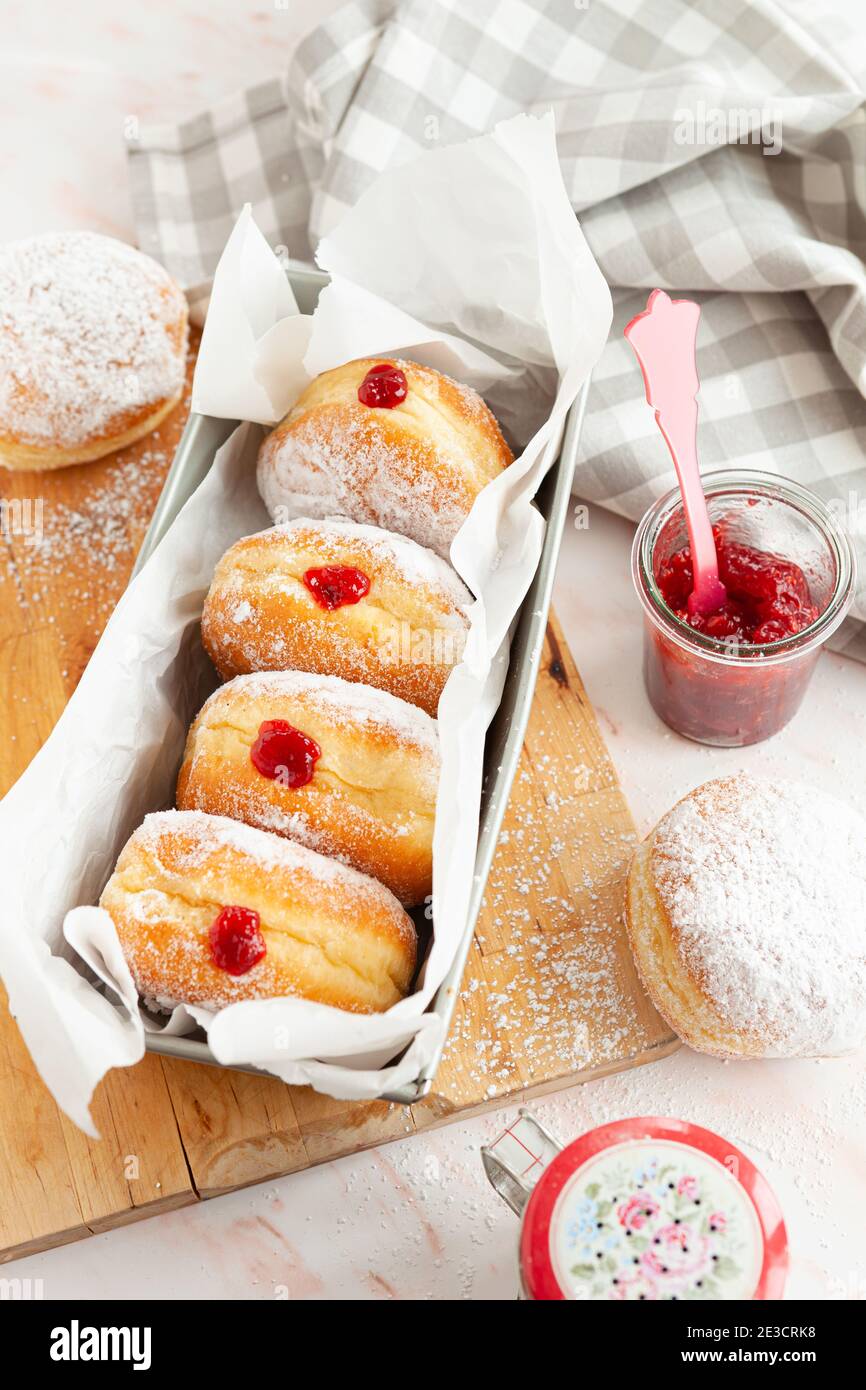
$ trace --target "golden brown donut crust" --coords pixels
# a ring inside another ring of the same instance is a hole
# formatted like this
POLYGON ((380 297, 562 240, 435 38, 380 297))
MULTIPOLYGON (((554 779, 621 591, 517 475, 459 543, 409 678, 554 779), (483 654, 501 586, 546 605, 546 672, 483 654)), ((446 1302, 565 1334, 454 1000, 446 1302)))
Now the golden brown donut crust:
POLYGON ((177 786, 177 807, 227 816, 299 841, 323 854, 333 855, 385 884, 405 906, 422 903, 432 891, 432 846, 439 759, 435 722, 418 709, 382 692, 331 677, 294 672, 273 672, 239 676, 211 695, 190 729, 177 786), (259 773, 249 756, 262 722, 283 719, 316 741, 322 751, 310 783, 295 789, 259 773))
POLYGON ((226 552, 217 566, 202 616, 202 642, 223 680, 254 671, 291 669, 336 676, 382 689, 435 715, 446 679, 462 656, 472 596, 442 559, 405 538, 373 528, 344 522, 320 522, 304 519, 241 539, 226 552), (306 570, 336 565, 358 568, 369 579, 370 590, 360 601, 328 611, 318 604, 302 581, 306 570))
POLYGON ((184 385, 188 319, 186 297, 164 269, 149 257, 115 239, 88 232, 65 232, 27 239, 0 248, 0 463, 13 470, 47 470, 92 461, 133 443, 159 426, 181 399, 184 385))
POLYGON ((302 394, 291 411, 263 442, 258 461, 259 490, 274 521, 285 521, 297 516, 323 517, 338 515, 398 532, 448 558, 451 543, 480 491, 514 460, 494 417, 478 393, 438 372, 400 358, 361 358, 319 375, 302 394), (393 409, 369 408, 358 400, 358 388, 371 367, 389 361, 406 373, 408 397, 393 409))
POLYGON ((382 1012, 406 995, 415 969, 416 937, 412 921, 383 886, 336 862, 274 836, 223 819, 190 812, 164 812, 149 816, 127 843, 99 902, 113 921, 138 991, 147 999, 191 1003, 215 1010, 243 1000, 296 996, 356 1013, 382 1012), (267 955, 243 976, 232 976, 214 964, 210 951, 209 930, 223 908, 242 905, 258 912, 267 955))
POLYGON ((51 471, 75 464, 91 462, 123 449, 156 430, 181 400, 182 388, 177 394, 161 403, 158 408, 133 411, 115 419, 110 433, 94 436, 88 444, 69 448, 49 447, 39 448, 22 443, 7 435, 0 434, 0 465, 14 471, 51 471), (131 422, 121 427, 121 419, 131 422))
POLYGON ((625 920, 632 953, 643 985, 657 1011, 684 1042, 696 1050, 722 1058, 759 1057, 765 1053, 767 1043, 759 1037, 740 1033, 729 1027, 698 980, 687 969, 679 951, 676 929, 658 891, 653 864, 654 831, 636 850, 631 861, 626 888, 625 920))

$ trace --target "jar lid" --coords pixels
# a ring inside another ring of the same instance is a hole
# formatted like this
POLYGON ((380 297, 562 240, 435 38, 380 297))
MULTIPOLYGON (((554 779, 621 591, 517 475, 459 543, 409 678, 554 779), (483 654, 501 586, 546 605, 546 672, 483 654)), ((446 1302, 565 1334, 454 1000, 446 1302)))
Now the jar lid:
POLYGON ((607 1124, 586 1133, 559 1153, 544 1170, 528 1201, 521 1231, 521 1266, 526 1292, 534 1300, 677 1300, 780 1299, 787 1274, 787 1236, 780 1207, 767 1182, 743 1152, 713 1132, 679 1120, 643 1116, 607 1124))

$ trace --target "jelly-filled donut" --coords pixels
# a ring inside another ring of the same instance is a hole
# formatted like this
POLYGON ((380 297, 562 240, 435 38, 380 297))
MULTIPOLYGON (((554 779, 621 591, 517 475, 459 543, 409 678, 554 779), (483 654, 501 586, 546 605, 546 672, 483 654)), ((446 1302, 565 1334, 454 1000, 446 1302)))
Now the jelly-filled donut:
POLYGON ((381 881, 407 906, 422 903, 431 891, 433 826, 440 761, 436 723, 420 709, 379 690, 335 677, 288 671, 241 675, 217 690, 205 704, 190 729, 177 787, 177 806, 230 817, 299 841, 318 852, 334 856, 381 881))
POLYGON ((0 464, 13 469, 44 470, 94 460, 131 443, 155 429, 179 401, 184 387, 187 340, 187 304, 181 289, 158 263, 125 243, 92 232, 70 231, 30 238, 0 247, 0 464))
POLYGON ((302 394, 290 412, 263 442, 258 459, 258 488, 273 519, 282 523, 295 517, 339 516, 396 531, 447 558, 454 538, 479 492, 512 462, 511 453, 490 410, 476 391, 430 369, 403 359, 359 359, 319 375, 302 394))
POLYGON ((383 1012, 408 992, 415 968, 416 936, 413 923, 390 892, 379 883, 341 863, 286 840, 229 819, 188 811, 170 811, 149 815, 127 842, 99 902, 113 921, 137 989, 146 1001, 166 1009, 181 1001, 215 1010, 243 1000, 295 995, 357 1013, 383 1012))
POLYGON ((767 782, 740 775, 708 782, 685 796, 662 820, 633 856, 627 886, 626 923, 637 966, 653 1003, 672 1028, 695 1049, 724 1057, 830 1056, 854 1050, 866 1042, 866 822, 844 803, 811 787, 788 781, 767 782))
POLYGON ((377 528, 343 521, 300 519, 239 540, 219 561, 204 607, 201 630, 205 647, 223 679, 254 671, 292 669, 331 675, 375 686, 435 714, 444 684, 463 651, 472 596, 448 564, 433 552, 404 537, 377 528))

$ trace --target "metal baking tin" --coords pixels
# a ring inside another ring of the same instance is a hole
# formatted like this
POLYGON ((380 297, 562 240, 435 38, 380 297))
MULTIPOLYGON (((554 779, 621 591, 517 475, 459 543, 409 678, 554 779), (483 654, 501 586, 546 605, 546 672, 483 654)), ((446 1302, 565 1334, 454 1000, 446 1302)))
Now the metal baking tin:
MULTIPOLYGON (((511 646, 509 667, 499 708, 488 730, 485 751, 485 773, 473 887, 461 942, 452 965, 429 1006, 443 1021, 442 1040, 434 1056, 413 1082, 383 1093, 380 1098, 408 1106, 428 1094, 444 1049, 497 840, 517 766, 530 711, 543 646, 558 554, 568 511, 589 381, 566 417, 558 456, 534 499, 547 524, 539 566, 519 612, 511 646)), ((201 415, 190 415, 136 563, 135 572, 143 566, 183 506, 209 472, 215 454, 239 423, 201 415)), ((179 1059, 220 1066, 206 1042, 193 1036, 176 1037, 150 1033, 146 1035, 147 1050, 179 1059)), ((287 273, 302 312, 311 312, 328 277, 317 270, 292 262, 287 273)), ((254 1072, 262 1069, 251 1066, 235 1066, 229 1069, 254 1072)))

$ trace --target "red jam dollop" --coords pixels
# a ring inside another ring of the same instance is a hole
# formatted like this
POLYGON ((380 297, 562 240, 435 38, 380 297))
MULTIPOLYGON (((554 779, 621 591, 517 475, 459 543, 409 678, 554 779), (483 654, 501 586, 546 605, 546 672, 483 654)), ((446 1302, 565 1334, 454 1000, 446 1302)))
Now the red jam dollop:
POLYGON ((321 755, 321 749, 315 740, 293 726, 286 720, 277 719, 263 722, 250 751, 251 760, 260 774, 292 789, 297 789, 307 784, 313 779, 316 763, 321 755))
POLYGON ((209 936, 211 956, 214 963, 218 968, 233 976, 241 976, 254 967, 266 954, 266 946, 260 928, 260 917, 258 911, 242 906, 226 906, 211 925, 209 936))
POLYGON ((369 370, 358 388, 358 398, 361 403, 371 408, 394 408, 406 399, 408 391, 407 379, 403 371, 392 363, 384 362, 376 365, 369 370))
POLYGON ((347 605, 357 604, 370 590, 370 578, 360 570, 350 566, 333 565, 308 569, 303 576, 303 583, 313 598, 320 607, 328 611, 333 611, 347 605))
POLYGON ((687 601, 694 585, 690 549, 685 547, 671 555, 659 568, 655 577, 664 600, 676 616, 704 635, 723 641, 765 645, 800 633, 820 616, 820 609, 814 604, 805 575, 797 564, 725 537, 721 528, 714 527, 720 579, 727 589, 728 597, 722 608, 709 615, 688 616, 687 601))

